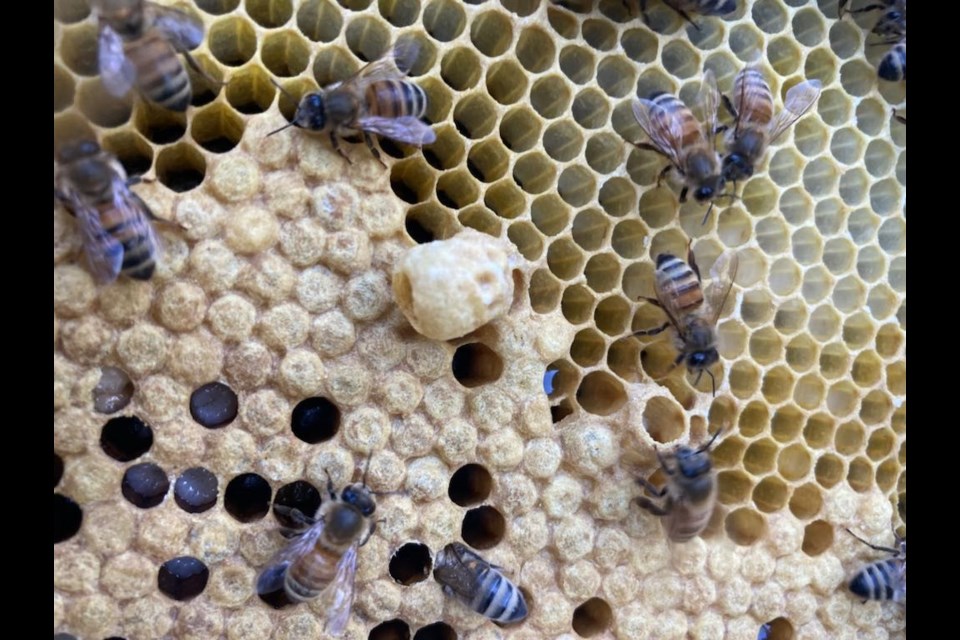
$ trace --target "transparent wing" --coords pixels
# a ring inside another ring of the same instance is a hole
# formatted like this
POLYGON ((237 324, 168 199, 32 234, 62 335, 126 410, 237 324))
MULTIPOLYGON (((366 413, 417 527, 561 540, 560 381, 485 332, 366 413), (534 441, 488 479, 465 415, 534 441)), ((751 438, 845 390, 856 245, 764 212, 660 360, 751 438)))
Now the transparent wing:
POLYGON ((419 47, 415 41, 409 40, 403 40, 378 60, 369 63, 360 69, 357 73, 343 81, 338 88, 342 90, 349 90, 361 93, 371 83, 386 80, 403 79, 415 59, 419 47))
POLYGON ((367 116, 359 119, 358 126, 363 130, 375 133, 385 137, 419 146, 435 142, 436 135, 432 128, 417 118, 410 116, 395 118, 388 118, 376 116, 367 116))
POLYGON ((121 243, 105 231, 100 220, 100 213, 95 207, 85 204, 75 197, 70 197, 68 206, 77 218, 80 229, 87 261, 90 269, 96 280, 102 284, 110 282, 116 279, 122 267, 124 251, 121 243))
POLYGON ((777 114, 770 126, 770 141, 773 142, 815 104, 820 94, 822 86, 820 80, 809 80, 796 85, 787 92, 783 110, 777 114))
POLYGON ((152 19, 153 26, 161 31, 176 49, 180 51, 188 51, 196 48, 203 42, 204 28, 202 22, 182 11, 173 8, 160 6, 148 3, 147 9, 150 13, 148 20, 152 19))
POLYGON ((130 227, 139 236, 146 238, 153 251, 154 258, 158 259, 162 250, 162 245, 151 223, 156 217, 144 200, 130 190, 126 182, 118 177, 114 183, 114 190, 117 207, 123 207, 127 213, 130 227))
POLYGON ((326 632, 333 636, 339 637, 345 629, 349 620, 355 593, 355 580, 359 542, 352 544, 339 562, 336 576, 331 584, 327 587, 329 594, 329 605, 326 626, 326 632))
POLYGON ((633 113, 638 123, 650 139, 652 145, 669 158, 674 165, 679 166, 679 158, 682 146, 683 129, 680 120, 652 101, 645 99, 639 99, 632 103, 633 113))
POLYGON ((118 34, 105 24, 101 26, 99 35, 98 62, 101 80, 108 93, 117 97, 122 97, 131 89, 136 78, 136 71, 133 65, 127 58, 124 52, 122 40, 118 34))
POLYGON ((726 251, 717 258, 717 260, 710 271, 712 281, 706 293, 706 301, 711 318, 711 324, 715 326, 730 293, 739 268, 739 255, 732 251, 726 251))
POLYGON ((712 71, 708 69, 704 73, 703 80, 698 94, 697 103, 701 111, 704 127, 704 133, 709 140, 714 140, 714 132, 717 130, 717 115, 719 103, 719 92, 717 88, 715 76, 712 71))
POLYGON ((287 567, 297 559, 310 551, 323 531, 323 521, 319 520, 301 535, 295 538, 273 556, 258 576, 257 581, 257 592, 262 595, 274 592, 283 588, 284 580, 287 567))

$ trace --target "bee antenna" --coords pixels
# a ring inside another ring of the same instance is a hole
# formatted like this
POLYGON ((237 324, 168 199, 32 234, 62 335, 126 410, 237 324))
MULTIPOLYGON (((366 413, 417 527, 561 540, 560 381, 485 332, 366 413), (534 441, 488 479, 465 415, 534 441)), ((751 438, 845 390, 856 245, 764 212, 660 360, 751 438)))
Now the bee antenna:
POLYGON ((274 79, 275 78, 270 78, 271 83, 279 90, 294 102, 298 102, 295 96, 294 96, 274 79))
POLYGON ((702 222, 702 226, 705 225, 714 206, 714 203, 711 201, 707 211, 704 216, 702 222))
POLYGON ((724 430, 722 426, 721 428, 717 430, 711 438, 702 446, 697 450, 697 453, 701 453, 709 449, 710 447, 718 437, 724 430))
POLYGON ((285 125, 268 133, 266 137, 268 137, 280 132, 291 127, 297 126, 292 122, 290 122, 285 125))
POLYGON ((706 369, 705 370, 706 372, 711 379, 712 389, 712 394, 714 398, 716 395, 716 384, 715 377, 712 372, 706 369))
POLYGON ((365 466, 361 481, 362 485, 366 487, 366 481, 369 470, 370 465, 372 458, 373 453, 372 450, 368 457, 365 466))

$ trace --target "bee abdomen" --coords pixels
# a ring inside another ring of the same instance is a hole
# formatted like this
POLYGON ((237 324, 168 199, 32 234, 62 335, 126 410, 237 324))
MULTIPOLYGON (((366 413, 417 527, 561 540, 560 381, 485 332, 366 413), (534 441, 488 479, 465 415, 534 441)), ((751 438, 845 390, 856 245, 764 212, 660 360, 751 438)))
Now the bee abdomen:
POLYGON ((165 38, 155 33, 150 33, 140 40, 127 45, 127 54, 137 68, 138 76, 138 87, 146 98, 164 108, 175 111, 185 111, 192 97, 192 90, 187 72, 176 52, 165 38))
POLYGON ((855 575, 849 585, 850 591, 865 599, 882 601, 900 599, 899 591, 895 588, 898 578, 898 562, 894 560, 887 560, 868 565, 855 575))
POLYGON ((336 578, 337 566, 340 556, 327 551, 318 546, 314 550, 295 561, 288 569, 284 584, 286 593, 292 600, 303 601, 315 598, 336 578))
POLYGON ((657 270, 656 275, 658 286, 664 297, 668 297, 676 301, 676 307, 685 312, 689 312, 703 304, 702 288, 696 274, 685 262, 676 257, 669 254, 660 254, 657 259, 657 270))
POLYGON ((427 101, 425 91, 414 83, 401 80, 385 80, 370 84, 367 88, 364 99, 367 106, 367 110, 370 115, 388 118, 394 118, 406 116, 421 118, 426 110, 427 101))
POLYGON ((526 604, 522 594, 518 588, 498 571, 494 570, 487 570, 482 575, 477 593, 471 603, 471 608, 477 612, 497 622, 506 623, 519 620, 525 617, 527 613, 526 604))
POLYGON ((878 69, 878 75, 883 79, 896 82, 906 79, 906 43, 902 42, 895 45, 881 60, 878 69))
POLYGON ((762 73, 756 68, 748 67, 736 78, 733 93, 738 113, 746 109, 749 113, 751 121, 763 124, 769 123, 772 118, 774 105, 772 93, 762 73))

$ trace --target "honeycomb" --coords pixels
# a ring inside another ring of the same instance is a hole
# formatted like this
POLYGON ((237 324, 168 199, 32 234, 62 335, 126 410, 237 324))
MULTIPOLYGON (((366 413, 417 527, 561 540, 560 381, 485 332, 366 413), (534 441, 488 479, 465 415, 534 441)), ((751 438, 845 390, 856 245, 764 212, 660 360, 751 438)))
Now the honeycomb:
POLYGON ((869 14, 837 20, 836 0, 743 0, 730 17, 697 17, 694 29, 660 2, 650 2, 650 28, 618 0, 571 0, 563 7, 542 0, 201 0, 177 4, 205 22, 206 41, 193 55, 220 87, 191 72, 195 97, 186 114, 168 113, 133 96, 115 99, 104 91, 96 70, 96 22, 84 0, 54 0, 54 143, 93 135, 133 173, 155 178, 135 189, 169 225, 157 224, 166 249, 153 279, 97 286, 82 263, 78 228, 65 210, 54 208, 54 633, 57 638, 289 639, 321 636, 325 613, 319 602, 274 611, 255 594, 254 578, 283 543, 269 503, 315 507, 328 470, 337 486, 356 480, 365 463, 379 500, 377 532, 360 551, 356 600, 345 637, 358 640, 564 637, 754 639, 765 622, 772 638, 903 638, 906 610, 890 603, 860 603, 844 589, 847 577, 878 555, 844 533, 844 526, 877 543, 891 543, 891 524, 905 535, 905 126, 890 117, 893 108, 905 114, 905 84, 880 81, 875 66, 886 49, 868 46, 869 14), (655 180, 663 159, 624 143, 643 139, 629 101, 660 89, 691 102, 704 69, 713 70, 724 93, 747 63, 760 63, 778 98, 800 80, 817 78, 825 87, 816 107, 776 143, 736 200, 701 223, 704 210, 655 180), (390 283, 393 267, 413 245, 452 237, 467 227, 509 242, 521 257, 515 298, 507 314, 463 338, 441 343, 418 336, 394 304, 390 283), (292 117, 296 103, 270 83, 273 77, 294 97, 345 77, 384 53, 399 37, 419 43, 411 76, 426 91, 437 142, 421 151, 382 140, 387 170, 361 145, 347 144, 348 164, 321 138, 295 130, 265 137, 292 117), (720 321, 716 396, 673 363, 669 339, 630 335, 664 318, 637 297, 652 294, 653 258, 665 250, 682 256, 689 238, 704 274, 723 251, 736 250, 741 260, 733 296, 720 321), (720 501, 705 535, 681 546, 666 542, 658 519, 631 504, 637 476, 654 472, 656 447, 703 442, 719 427, 728 431, 714 449, 720 501), (519 626, 500 629, 443 595, 428 573, 433 553, 459 538, 502 567, 527 594, 531 616, 519 626), (557 372, 549 396, 543 392, 547 372, 557 372))

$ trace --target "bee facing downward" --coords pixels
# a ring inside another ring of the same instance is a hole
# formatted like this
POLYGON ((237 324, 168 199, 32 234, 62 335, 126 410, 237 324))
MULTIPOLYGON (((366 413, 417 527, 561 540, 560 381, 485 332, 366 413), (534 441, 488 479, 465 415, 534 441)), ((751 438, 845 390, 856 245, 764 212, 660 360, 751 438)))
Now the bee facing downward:
POLYGON ((658 175, 658 184, 671 169, 676 170, 685 180, 680 196, 680 202, 686 201, 688 191, 692 189, 694 197, 698 203, 711 202, 704 220, 704 224, 712 208, 712 200, 721 195, 725 182, 721 169, 721 161, 713 143, 719 97, 713 72, 706 70, 697 100, 707 121, 705 125, 698 121, 691 110, 676 97, 665 93, 654 94, 650 99, 635 100, 632 105, 634 115, 640 126, 650 139, 650 143, 634 143, 637 148, 651 150, 667 157, 671 163, 658 175))
POLYGON ((423 89, 403 76, 416 57, 417 45, 411 41, 397 45, 393 52, 363 67, 354 75, 341 82, 330 85, 316 92, 306 94, 299 103, 292 122, 274 131, 269 136, 292 126, 315 132, 328 131, 333 148, 344 158, 349 159, 339 145, 339 137, 359 131, 376 159, 384 164, 379 151, 374 146, 370 133, 418 146, 434 142, 437 136, 430 127, 420 120, 427 108, 427 97, 423 89))
POLYGON ((706 527, 712 515, 716 501, 716 475, 713 470, 708 450, 722 430, 718 430, 708 442, 696 450, 681 446, 673 453, 665 457, 657 450, 657 456, 662 468, 669 478, 667 483, 661 490, 644 478, 637 478, 638 483, 663 501, 659 503, 643 495, 634 499, 640 507, 656 515, 664 517, 665 528, 669 539, 676 542, 685 542, 699 535, 706 527))
POLYGON ((135 84, 147 100, 167 109, 180 112, 185 111, 192 98, 192 90, 186 70, 178 57, 178 53, 184 53, 189 64, 202 75, 207 76, 187 52, 201 44, 205 29, 200 21, 181 11, 142 0, 93 0, 92 4, 97 14, 100 26, 98 59, 101 79, 107 91, 118 98, 124 96, 135 84))
POLYGON ((499 569, 459 543, 450 543, 436 555, 434 566, 434 577, 443 587, 444 593, 460 600, 472 610, 496 622, 506 624, 518 622, 526 618, 528 610, 524 596, 518 587, 503 575, 499 569))
POLYGON ((853 534, 851 530, 845 529, 852 536, 872 549, 892 554, 890 558, 865 565, 853 577, 848 585, 851 592, 862 598, 864 602, 871 600, 906 602, 906 544, 905 539, 895 536, 896 549, 874 545, 853 534))
POLYGON ((710 272, 713 279, 709 291, 708 302, 705 306, 700 273, 692 250, 688 247, 687 263, 671 254, 660 254, 657 258, 655 277, 655 287, 656 298, 640 298, 662 308, 669 320, 659 327, 635 332, 634 335, 657 335, 671 326, 676 330, 678 354, 674 366, 685 363, 689 372, 698 374, 694 384, 698 384, 704 371, 711 377, 713 396, 716 392, 714 375, 708 369, 720 359, 716 346, 716 325, 737 273, 739 262, 737 254, 722 254, 710 272))
POLYGON ((272 559, 257 578, 257 592, 262 596, 283 591, 290 600, 296 603, 307 601, 324 594, 329 608, 325 630, 332 636, 340 636, 346 628, 354 598, 358 548, 368 540, 375 530, 375 523, 370 519, 377 506, 372 493, 363 482, 348 485, 338 496, 328 475, 327 491, 330 499, 322 504, 315 518, 307 516, 298 510, 275 506, 278 511, 286 513, 297 525, 288 533, 296 538, 272 559))
POLYGON ((732 102, 727 96, 723 96, 724 105, 735 119, 733 127, 727 131, 726 147, 727 153, 723 159, 723 173, 726 180, 734 182, 751 177, 756 165, 762 158, 767 148, 817 102, 822 86, 819 80, 804 81, 792 87, 787 93, 783 109, 774 117, 773 95, 760 70, 754 67, 746 67, 738 73, 734 81, 732 102))
POLYGON ((157 219, 144 201, 128 188, 140 179, 128 179, 123 167, 115 157, 101 149, 95 141, 83 140, 64 145, 58 154, 58 163, 55 174, 54 195, 78 221, 89 266, 96 280, 101 283, 113 282, 120 273, 139 280, 148 280, 154 273, 159 245, 149 219, 157 219))

